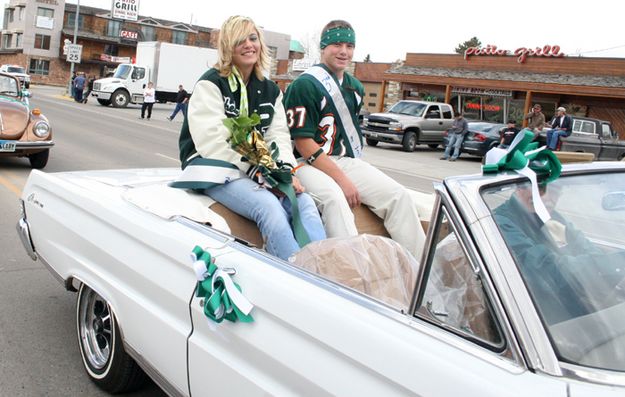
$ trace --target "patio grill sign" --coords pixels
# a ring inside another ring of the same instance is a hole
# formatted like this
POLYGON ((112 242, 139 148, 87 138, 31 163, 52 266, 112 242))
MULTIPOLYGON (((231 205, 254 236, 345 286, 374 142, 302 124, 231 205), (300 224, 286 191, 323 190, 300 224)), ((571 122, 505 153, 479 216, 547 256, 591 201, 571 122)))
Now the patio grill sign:
POLYGON ((506 49, 500 49, 495 45, 490 45, 490 44, 485 47, 470 47, 465 50, 464 55, 464 59, 468 61, 471 56, 508 56, 513 55, 517 57, 517 63, 524 63, 528 57, 564 57, 564 53, 560 52, 560 46, 556 45, 546 45, 542 47, 528 48, 530 47, 519 47, 514 52, 506 49))
POLYGON ((113 19, 121 19, 126 20, 137 21, 139 12, 139 0, 113 0, 112 5, 112 10, 111 14, 113 19))
POLYGON ((511 91, 491 89, 472 88, 468 87, 452 87, 452 93, 465 94, 477 96, 503 97, 512 97, 512 93, 511 91))

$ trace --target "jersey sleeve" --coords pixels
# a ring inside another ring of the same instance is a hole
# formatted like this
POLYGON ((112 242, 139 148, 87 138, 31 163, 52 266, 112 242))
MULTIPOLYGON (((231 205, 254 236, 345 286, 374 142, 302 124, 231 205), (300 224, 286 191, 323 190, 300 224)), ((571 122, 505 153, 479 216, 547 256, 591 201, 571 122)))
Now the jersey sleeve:
POLYGON ((317 134, 318 126, 320 119, 320 108, 322 95, 313 82, 305 78, 300 77, 290 84, 286 91, 284 98, 284 105, 287 118, 287 122, 292 138, 304 137, 305 138, 315 138, 317 134))

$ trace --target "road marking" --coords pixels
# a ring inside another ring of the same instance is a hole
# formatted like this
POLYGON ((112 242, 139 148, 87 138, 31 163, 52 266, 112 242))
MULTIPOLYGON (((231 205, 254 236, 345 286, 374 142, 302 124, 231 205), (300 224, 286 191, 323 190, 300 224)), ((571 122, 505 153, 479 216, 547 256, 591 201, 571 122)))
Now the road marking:
POLYGON ((173 158, 169 156, 159 153, 155 153, 155 155, 171 160, 177 162, 175 163, 180 163, 180 160, 176 158, 173 158))
POLYGON ((2 185, 12 192, 18 197, 22 196, 21 195, 21 189, 15 185, 7 179, 1 176, 0 177, 0 185, 2 185))

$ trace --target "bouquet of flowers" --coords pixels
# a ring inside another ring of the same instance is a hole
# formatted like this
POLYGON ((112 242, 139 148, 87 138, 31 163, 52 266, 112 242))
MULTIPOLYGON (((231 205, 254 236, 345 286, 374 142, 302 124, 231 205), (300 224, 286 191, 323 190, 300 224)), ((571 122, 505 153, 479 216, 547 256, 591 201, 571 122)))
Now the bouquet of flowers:
POLYGON ((297 198, 292 183, 292 166, 279 160, 279 150, 275 142, 270 145, 265 141, 261 133, 254 127, 260 123, 260 116, 254 112, 250 117, 243 115, 233 118, 225 118, 222 123, 229 129, 231 135, 228 140, 233 150, 242 155, 244 160, 256 167, 254 174, 261 182, 269 186, 272 192, 278 196, 285 196, 291 201, 292 211, 292 221, 293 231, 297 241, 302 247, 310 241, 308 236, 301 222, 297 205, 297 198))

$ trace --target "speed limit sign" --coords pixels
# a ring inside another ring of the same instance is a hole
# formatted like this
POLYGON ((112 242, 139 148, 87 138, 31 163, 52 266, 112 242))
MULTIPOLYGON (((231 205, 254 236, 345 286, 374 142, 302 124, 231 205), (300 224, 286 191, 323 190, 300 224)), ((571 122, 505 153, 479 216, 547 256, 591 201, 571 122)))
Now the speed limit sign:
POLYGON ((76 63, 81 63, 82 45, 74 44, 68 44, 67 47, 67 51, 66 60, 67 62, 76 63))

